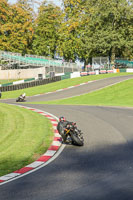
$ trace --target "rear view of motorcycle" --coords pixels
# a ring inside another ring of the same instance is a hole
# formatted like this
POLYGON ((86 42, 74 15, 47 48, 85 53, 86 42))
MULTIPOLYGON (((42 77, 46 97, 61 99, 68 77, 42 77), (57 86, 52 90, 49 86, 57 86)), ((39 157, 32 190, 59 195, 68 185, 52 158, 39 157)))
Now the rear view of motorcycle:
POLYGON ((60 117, 59 120, 57 127, 57 129, 59 133, 62 137, 63 138, 63 142, 69 141, 67 142, 74 144, 72 145, 83 146, 84 144, 84 142, 83 133, 77 128, 76 123, 71 122, 67 121, 66 121, 64 117, 60 117))

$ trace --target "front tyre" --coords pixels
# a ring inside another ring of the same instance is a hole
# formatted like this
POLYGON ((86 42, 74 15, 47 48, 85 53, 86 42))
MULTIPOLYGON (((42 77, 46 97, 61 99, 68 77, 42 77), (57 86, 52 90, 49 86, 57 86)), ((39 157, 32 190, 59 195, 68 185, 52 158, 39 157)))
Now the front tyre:
POLYGON ((73 144, 79 146, 83 146, 84 144, 84 140, 82 136, 79 137, 79 135, 75 133, 72 133, 71 136, 73 144))
POLYGON ((19 102, 19 98, 18 99, 17 97, 16 102, 19 102))

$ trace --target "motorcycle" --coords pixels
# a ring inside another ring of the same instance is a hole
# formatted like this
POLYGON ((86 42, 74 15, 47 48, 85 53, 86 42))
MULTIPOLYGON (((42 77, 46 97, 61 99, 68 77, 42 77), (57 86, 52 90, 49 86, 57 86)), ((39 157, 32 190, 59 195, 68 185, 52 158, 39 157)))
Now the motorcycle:
POLYGON ((25 96, 21 95, 16 99, 16 102, 25 102, 26 100, 25 101, 25 96))
POLYGON ((70 122, 66 122, 67 121, 63 122, 59 122, 57 128, 58 131, 61 135, 65 143, 66 139, 67 140, 73 144, 73 145, 82 146, 84 145, 84 142, 83 133, 77 128, 76 123, 70 122))

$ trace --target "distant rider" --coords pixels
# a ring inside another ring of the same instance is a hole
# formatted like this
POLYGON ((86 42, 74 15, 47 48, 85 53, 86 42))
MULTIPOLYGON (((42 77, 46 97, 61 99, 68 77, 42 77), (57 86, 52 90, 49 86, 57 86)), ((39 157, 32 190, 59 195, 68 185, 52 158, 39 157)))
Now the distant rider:
POLYGON ((26 93, 24 93, 20 95, 20 98, 24 100, 25 100, 26 96, 26 93))

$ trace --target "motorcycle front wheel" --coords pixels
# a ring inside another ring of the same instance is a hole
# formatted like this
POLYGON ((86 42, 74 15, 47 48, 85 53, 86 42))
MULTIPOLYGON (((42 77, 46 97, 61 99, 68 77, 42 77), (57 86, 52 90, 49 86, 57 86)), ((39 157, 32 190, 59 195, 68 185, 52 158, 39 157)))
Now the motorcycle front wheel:
POLYGON ((19 98, 18 99, 17 97, 16 102, 19 102, 19 98))
POLYGON ((78 134, 74 133, 71 134, 72 142, 73 144, 79 146, 83 146, 84 145, 84 141, 83 137, 79 137, 78 134))

